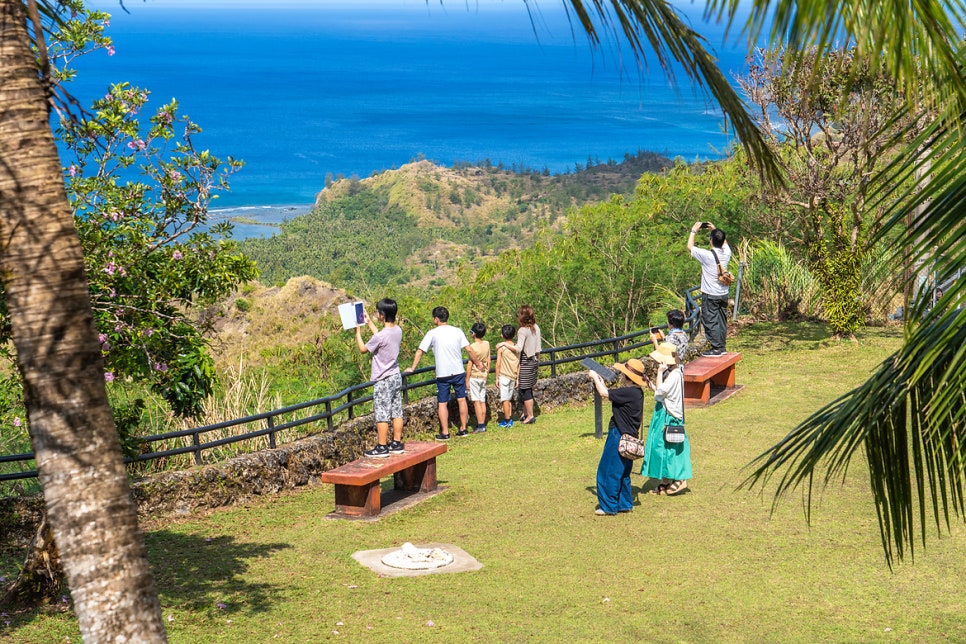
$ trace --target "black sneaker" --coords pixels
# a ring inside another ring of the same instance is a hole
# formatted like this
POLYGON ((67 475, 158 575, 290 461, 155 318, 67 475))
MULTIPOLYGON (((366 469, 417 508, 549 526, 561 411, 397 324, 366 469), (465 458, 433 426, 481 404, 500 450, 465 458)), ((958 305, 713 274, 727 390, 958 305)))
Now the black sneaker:
POLYGON ((392 453, 400 453, 404 451, 404 442, 394 440, 389 443, 389 451, 392 453))
POLYGON ((702 357, 719 357, 725 354, 723 350, 717 349, 711 349, 701 354, 702 357))
POLYGON ((366 457, 375 458, 384 458, 390 456, 390 448, 386 445, 378 445, 370 450, 365 451, 364 453, 366 457))
POLYGON ((464 437, 468 435, 469 435, 469 431, 467 429, 463 428, 464 429, 461 429, 456 433, 457 437, 464 437))
POLYGON ((450 434, 447 434, 439 433, 435 436, 436 440, 441 440, 445 441, 450 439, 450 434))
POLYGON ((474 433, 485 433, 487 430, 485 425, 477 425, 476 430, 475 428, 474 433))

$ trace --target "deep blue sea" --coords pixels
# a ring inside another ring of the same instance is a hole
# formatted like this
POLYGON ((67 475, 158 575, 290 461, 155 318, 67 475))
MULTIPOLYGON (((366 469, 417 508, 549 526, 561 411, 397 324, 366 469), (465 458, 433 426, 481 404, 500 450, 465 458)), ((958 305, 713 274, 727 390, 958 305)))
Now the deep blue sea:
MULTIPOLYGON (((606 43, 594 51, 577 24, 571 25, 561 3, 550 0, 526 4, 522 0, 474 1, 375 0, 352 2, 235 2, 167 0, 127 1, 128 14, 112 1, 95 4, 113 14, 109 35, 114 39, 115 55, 100 50, 79 60, 71 91, 85 103, 103 94, 111 82, 126 81, 151 91, 153 106, 177 97, 181 110, 204 128, 194 144, 224 158, 229 155, 245 160, 245 167, 231 179, 232 190, 213 205, 219 209, 261 210, 267 218, 289 216, 278 207, 309 205, 324 186, 327 174, 363 177, 423 157, 445 164, 482 161, 564 172, 592 160, 621 159, 625 153, 645 149, 690 159, 722 157, 734 139, 724 133, 721 115, 712 102, 693 90, 681 73, 670 83, 653 56, 639 69, 630 51, 606 43)), ((694 12, 692 22, 716 51, 724 69, 735 72, 743 70, 746 47, 724 42, 720 28, 705 25, 694 12)), ((681 3, 682 10, 695 12, 690 3, 681 3)))

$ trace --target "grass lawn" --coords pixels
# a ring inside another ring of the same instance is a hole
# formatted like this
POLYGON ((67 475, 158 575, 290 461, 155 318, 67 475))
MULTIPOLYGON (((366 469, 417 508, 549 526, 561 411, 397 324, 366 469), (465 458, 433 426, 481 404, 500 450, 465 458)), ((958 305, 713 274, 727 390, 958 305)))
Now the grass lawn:
MULTIPOLYGON (((811 527, 805 523, 799 496, 795 494, 771 513, 771 491, 735 491, 744 476, 743 467, 817 407, 864 380, 871 369, 898 345, 897 330, 867 329, 856 343, 829 343, 823 327, 812 325, 758 325, 745 328, 729 348, 744 353, 737 372, 744 390, 720 405, 688 413, 695 476, 689 493, 675 499, 636 494, 645 480, 634 474, 635 510, 616 517, 596 517, 594 483, 601 442, 593 437, 593 405, 542 414, 536 424, 455 440, 438 462, 442 493, 416 506, 374 522, 333 521, 323 518, 335 506, 330 485, 269 499, 149 530, 147 539, 171 642, 468 641, 787 642, 925 642, 966 640, 966 529, 960 522, 941 540, 932 528, 928 546, 890 572, 884 560, 863 457, 859 456, 844 481, 822 492, 811 527), (407 541, 453 543, 485 565, 479 572, 381 579, 349 557, 355 551, 397 546, 407 541)), ((46 612, 6 616, 13 623, 0 633, 19 642, 79 642, 74 620, 66 613, 46 612)))

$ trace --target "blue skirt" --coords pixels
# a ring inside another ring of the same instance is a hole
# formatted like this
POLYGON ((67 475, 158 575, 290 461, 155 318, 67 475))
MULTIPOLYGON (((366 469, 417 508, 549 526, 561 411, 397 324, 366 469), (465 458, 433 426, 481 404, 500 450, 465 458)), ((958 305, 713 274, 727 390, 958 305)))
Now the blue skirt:
POLYGON ((673 424, 681 422, 666 412, 662 402, 658 401, 652 415, 647 436, 645 453, 640 473, 644 476, 657 479, 688 480, 692 477, 692 469, 689 439, 686 433, 684 442, 674 444, 666 443, 664 439, 664 427, 670 420, 673 424))

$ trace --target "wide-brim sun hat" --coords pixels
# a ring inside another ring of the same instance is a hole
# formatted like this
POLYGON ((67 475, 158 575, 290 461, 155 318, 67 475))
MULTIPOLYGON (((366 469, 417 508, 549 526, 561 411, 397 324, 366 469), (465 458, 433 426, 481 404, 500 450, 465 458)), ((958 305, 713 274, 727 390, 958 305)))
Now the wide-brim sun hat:
POLYGON ((675 345, 666 342, 659 344, 656 350, 649 354, 649 357, 660 363, 670 365, 676 365, 676 353, 677 353, 675 345))
POLYGON ((639 359, 630 359, 624 363, 614 363, 613 368, 619 371, 629 378, 633 382, 639 386, 643 387, 645 383, 644 365, 639 359))

